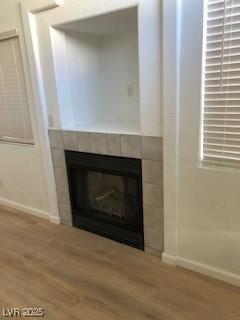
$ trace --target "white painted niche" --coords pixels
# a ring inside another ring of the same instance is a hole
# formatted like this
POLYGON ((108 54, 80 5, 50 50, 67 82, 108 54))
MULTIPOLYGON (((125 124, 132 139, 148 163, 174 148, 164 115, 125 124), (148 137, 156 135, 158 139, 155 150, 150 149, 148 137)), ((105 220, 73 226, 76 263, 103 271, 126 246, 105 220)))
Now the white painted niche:
POLYGON ((139 88, 138 53, 138 20, 137 7, 130 8, 62 24, 51 28, 51 37, 59 105, 62 125, 64 129, 99 132, 140 134, 139 88))

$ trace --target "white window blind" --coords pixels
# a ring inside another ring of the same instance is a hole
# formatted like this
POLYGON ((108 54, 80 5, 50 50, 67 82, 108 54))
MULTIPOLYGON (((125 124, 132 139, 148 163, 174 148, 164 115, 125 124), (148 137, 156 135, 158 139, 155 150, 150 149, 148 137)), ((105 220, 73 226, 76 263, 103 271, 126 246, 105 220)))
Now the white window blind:
POLYGON ((205 38, 203 62, 203 93, 202 136, 202 158, 204 162, 209 163, 218 164, 231 167, 240 166, 240 0, 206 0, 205 38))
POLYGON ((22 60, 19 41, 16 31, 12 31, 10 32, 0 33, 0 140, 5 141, 32 144, 33 142, 33 135, 29 110, 29 106, 22 60))

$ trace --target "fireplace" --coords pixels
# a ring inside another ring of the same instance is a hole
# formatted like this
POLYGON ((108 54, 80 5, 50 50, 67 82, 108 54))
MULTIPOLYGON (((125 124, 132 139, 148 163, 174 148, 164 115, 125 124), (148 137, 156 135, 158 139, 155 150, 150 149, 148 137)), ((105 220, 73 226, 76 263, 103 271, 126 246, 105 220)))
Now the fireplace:
POLYGON ((142 169, 141 160, 129 158, 112 156, 99 155, 65 150, 65 154, 67 169, 70 193, 73 223, 74 226, 112 239, 140 249, 144 249, 143 224, 142 185, 142 169))

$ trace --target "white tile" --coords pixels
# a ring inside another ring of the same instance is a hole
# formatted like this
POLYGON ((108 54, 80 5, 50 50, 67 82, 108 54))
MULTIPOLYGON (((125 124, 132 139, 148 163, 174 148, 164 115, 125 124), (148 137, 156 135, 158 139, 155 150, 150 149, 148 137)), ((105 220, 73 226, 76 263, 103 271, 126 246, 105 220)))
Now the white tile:
POLYGON ((142 158, 148 160, 158 160, 162 161, 162 138, 160 137, 153 137, 143 136, 141 140, 142 140, 142 158))
POLYGON ((101 154, 107 154, 107 139, 106 134, 102 133, 90 133, 90 143, 91 151, 92 153, 101 154))
POLYGON ((144 182, 161 185, 163 184, 163 164, 161 161, 143 160, 142 161, 142 168, 143 182, 144 182))
POLYGON ((107 150, 109 155, 117 156, 121 156, 121 136, 117 134, 107 134, 107 150))
POLYGON ((140 158, 141 158, 141 140, 139 136, 131 135, 121 135, 121 155, 125 157, 140 158))

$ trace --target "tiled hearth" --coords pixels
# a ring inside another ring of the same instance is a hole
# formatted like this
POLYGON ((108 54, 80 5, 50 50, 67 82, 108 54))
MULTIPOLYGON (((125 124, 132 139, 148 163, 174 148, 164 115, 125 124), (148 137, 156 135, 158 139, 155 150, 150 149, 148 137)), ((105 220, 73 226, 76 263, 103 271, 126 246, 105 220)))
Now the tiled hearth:
POLYGON ((64 154, 64 150, 68 150, 92 153, 126 157, 142 159, 143 195, 143 203, 145 250, 150 253, 159 255, 163 250, 163 181, 162 138, 154 137, 131 135, 80 132, 76 131, 53 130, 49 130, 49 134, 56 184, 59 211, 61 222, 72 227, 72 218, 65 160, 64 154))

